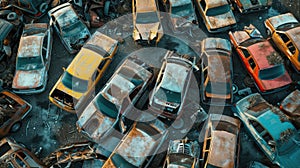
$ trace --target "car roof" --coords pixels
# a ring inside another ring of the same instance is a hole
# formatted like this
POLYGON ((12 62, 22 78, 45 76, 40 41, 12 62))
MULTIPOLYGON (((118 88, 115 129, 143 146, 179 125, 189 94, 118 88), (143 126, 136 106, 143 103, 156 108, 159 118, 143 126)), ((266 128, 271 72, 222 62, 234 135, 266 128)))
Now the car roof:
POLYGON ((42 46, 44 37, 41 33, 40 35, 29 36, 25 36, 21 37, 21 38, 18 51, 18 56, 19 58, 24 57, 28 57, 41 56, 42 52, 42 46))
POLYGON ((84 48, 86 48, 91 45, 97 47, 99 47, 103 49, 107 52, 110 52, 111 48, 115 45, 117 45, 118 41, 98 31, 96 31, 92 36, 86 43, 83 47, 84 48))
POLYGON ((291 93, 285 98, 284 99, 281 104, 281 106, 285 111, 296 114, 300 115, 300 91, 298 90, 296 90, 291 93))
POLYGON ((253 57, 255 59, 256 63, 260 69, 263 69, 271 67, 274 65, 277 65, 283 63, 283 60, 280 54, 277 52, 275 50, 270 43, 270 42, 266 40, 266 41, 259 42, 251 45, 247 47, 249 51, 253 57))
POLYGON ((231 82, 231 60, 230 56, 225 54, 225 53, 221 55, 218 53, 211 53, 211 52, 207 54, 208 60, 208 73, 210 80, 210 81, 217 82, 231 82), (224 68, 217 68, 221 66, 224 68))
POLYGON ((148 12, 157 11, 156 0, 148 0, 144 1, 140 0, 135 0, 136 4, 136 11, 139 12, 148 12))
POLYGON ((296 27, 292 29, 289 29, 287 32, 287 33, 293 41, 297 48, 300 50, 300 26, 296 27))
POLYGON ((231 45, 229 41, 225 39, 219 38, 207 38, 202 41, 202 46, 203 44, 202 49, 205 51, 210 50, 219 51, 217 50, 222 50, 222 51, 224 50, 228 52, 231 52, 231 45))
POLYGON ((292 13, 287 13, 283 14, 271 17, 268 19, 275 28, 277 28, 281 25, 288 23, 298 23, 297 19, 294 17, 292 13))

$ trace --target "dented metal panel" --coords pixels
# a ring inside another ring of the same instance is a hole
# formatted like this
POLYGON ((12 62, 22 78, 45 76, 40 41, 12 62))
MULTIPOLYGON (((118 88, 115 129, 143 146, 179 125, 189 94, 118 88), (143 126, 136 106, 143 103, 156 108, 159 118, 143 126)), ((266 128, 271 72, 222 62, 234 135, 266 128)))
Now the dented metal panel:
MULTIPOLYGON (((118 43, 118 41, 107 36, 108 35, 103 34, 98 31, 96 31, 92 36, 83 47, 90 45, 91 45, 95 46, 100 47, 110 54, 112 53, 114 48, 115 48, 118 43)), ((102 56, 104 56, 103 54, 102 56)))
POLYGON ((17 70, 14 77, 13 84, 13 88, 16 89, 29 89, 36 88, 43 85, 45 81, 43 80, 45 79, 44 74, 45 69, 44 68, 42 69, 30 71, 19 71, 17 70))
POLYGON ((18 57, 28 57, 37 56, 41 56, 42 50, 42 46, 44 37, 42 34, 41 36, 37 35, 35 36, 31 36, 21 37, 18 52, 18 57))
MULTIPOLYGON (((297 49, 298 47, 298 53, 300 49, 300 25, 297 26, 299 27, 296 27, 287 31, 287 33, 294 43, 296 47, 297 49)), ((299 60, 298 62, 300 62, 299 60)))
POLYGON ((206 16, 210 27, 212 28, 210 29, 216 29, 226 27, 231 25, 235 25, 236 23, 235 17, 234 16, 232 12, 233 11, 229 11, 229 12, 219 15, 213 16, 206 16))
POLYGON ((300 91, 298 90, 296 90, 291 93, 285 98, 284 99, 281 104, 281 108, 288 113, 293 116, 297 116, 300 117, 300 91))

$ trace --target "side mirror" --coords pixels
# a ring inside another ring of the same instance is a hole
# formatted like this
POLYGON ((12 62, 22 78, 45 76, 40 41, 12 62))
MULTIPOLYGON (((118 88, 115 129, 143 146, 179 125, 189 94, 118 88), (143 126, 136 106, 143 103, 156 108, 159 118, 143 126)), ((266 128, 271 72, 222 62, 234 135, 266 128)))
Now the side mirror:
POLYGON ((66 68, 64 67, 62 67, 63 71, 66 71, 66 68))

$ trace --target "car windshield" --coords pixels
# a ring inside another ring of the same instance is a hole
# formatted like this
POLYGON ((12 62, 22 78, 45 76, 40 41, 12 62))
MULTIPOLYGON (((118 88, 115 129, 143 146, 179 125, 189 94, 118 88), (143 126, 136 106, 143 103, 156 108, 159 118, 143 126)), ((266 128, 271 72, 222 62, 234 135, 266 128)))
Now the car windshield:
POLYGON ((183 4, 185 5, 171 7, 173 8, 171 10, 172 14, 183 17, 193 15, 194 11, 193 10, 192 4, 183 4))
POLYGON ((277 29, 281 31, 286 31, 293 28, 298 27, 300 26, 300 23, 296 22, 292 23, 286 23, 279 26, 278 27, 277 29))
POLYGON ((207 9, 206 14, 208 16, 215 16, 223 14, 229 12, 231 9, 229 5, 222 5, 224 6, 214 7, 216 8, 211 8, 207 9))
POLYGON ((259 71, 259 78, 262 80, 271 80, 279 77, 285 74, 285 68, 283 64, 280 64, 273 66, 269 68, 263 69, 259 71))
POLYGON ((35 70, 40 69, 44 67, 43 64, 43 62, 41 56, 35 56, 33 57, 18 57, 17 60, 16 69, 19 70, 29 71, 30 70, 35 70))
POLYGON ((231 90, 231 88, 230 83, 220 82, 212 82, 210 80, 207 84, 206 89, 205 88, 206 92, 214 94, 218 94, 225 95, 230 94, 231 90))
POLYGON ((158 16, 156 12, 147 12, 143 13, 137 13, 136 23, 143 24, 154 23, 159 22, 158 16))
POLYGON ((111 159, 114 165, 115 166, 119 168, 138 168, 127 161, 120 155, 116 153, 111 157, 111 159))
POLYGON ((182 166, 184 168, 191 168, 194 162, 194 158, 185 154, 177 153, 171 153, 173 154, 169 154, 169 161, 171 165, 167 167, 170 168, 174 167, 175 168, 175 164, 177 166, 182 166))
POLYGON ((65 71, 64 76, 63 74, 62 81, 63 85, 72 90, 74 90, 74 91, 83 93, 87 91, 88 85, 88 81, 86 80, 81 79, 74 76, 69 73, 70 72, 65 71))
POLYGON ((100 95, 96 98, 95 104, 98 109, 100 109, 101 112, 107 116, 111 118, 112 118, 116 119, 118 115, 118 110, 117 106, 110 101, 105 98, 102 94, 98 94, 100 95))
POLYGON ((66 36, 72 36, 77 35, 72 33, 72 32, 77 33, 83 30, 84 30, 84 28, 80 21, 78 19, 77 21, 68 26, 66 26, 62 27, 62 33, 66 36))
POLYGON ((160 87, 156 94, 155 93, 155 97, 159 98, 160 100, 164 100, 168 102, 177 103, 179 103, 177 104, 181 103, 181 93, 177 92, 174 92, 164 88, 160 87))

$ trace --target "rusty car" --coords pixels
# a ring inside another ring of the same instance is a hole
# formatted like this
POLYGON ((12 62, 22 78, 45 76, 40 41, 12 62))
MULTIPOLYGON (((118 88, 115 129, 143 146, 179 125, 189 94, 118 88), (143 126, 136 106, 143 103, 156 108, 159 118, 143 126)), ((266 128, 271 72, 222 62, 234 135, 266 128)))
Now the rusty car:
POLYGON ((53 2, 50 0, 13 0, 11 1, 7 0, 3 0, 0 2, 1 4, 1 9, 7 9, 14 8, 21 11, 34 18, 39 18, 43 16, 46 12, 48 9, 50 2, 53 2))
POLYGON ((229 41, 225 39, 219 38, 207 38, 201 41, 201 47, 201 75, 200 92, 202 102, 217 105, 231 105, 233 98, 232 80, 233 72, 232 62, 231 55, 231 45, 229 41))
POLYGON ((264 94, 277 92, 286 88, 292 83, 291 77, 286 70, 281 56, 274 48, 271 44, 269 40, 263 38, 259 30, 255 28, 251 23, 249 26, 245 26, 243 30, 239 31, 229 32, 230 41, 237 52, 241 61, 246 69, 248 73, 254 81, 254 83, 259 91, 264 94))
POLYGON ((242 13, 246 13, 255 12, 268 9, 271 7, 272 3, 273 0, 230 0, 238 10, 242 13))
POLYGON ((295 127, 299 129, 300 127, 300 92, 299 90, 295 90, 292 92, 283 99, 279 105, 281 110, 289 117, 289 120, 291 120, 295 127))
POLYGON ((22 35, 19 44, 18 52, 17 54, 15 72, 12 85, 12 90, 16 93, 26 94, 39 93, 43 92, 45 90, 48 78, 48 72, 50 65, 52 45, 52 30, 50 26, 46 23, 35 23, 31 24, 25 24, 22 35))
POLYGON ((186 26, 186 24, 193 24, 197 23, 197 18, 195 12, 195 8, 192 0, 161 0, 163 1, 163 5, 165 9, 165 11, 169 13, 170 15, 171 21, 175 29, 186 26))
POLYGON ((147 115, 148 121, 144 121, 135 122, 132 127, 129 131, 122 139, 115 149, 111 154, 104 164, 102 168, 120 168, 118 167, 135 168, 141 167, 145 168, 150 167, 151 162, 160 149, 160 148, 166 139, 168 135, 168 131, 166 125, 158 119, 153 116, 154 120, 149 121, 149 115, 147 115))
POLYGON ((231 9, 231 7, 227 0, 197 0, 196 3, 196 8, 197 6, 199 12, 208 31, 208 32, 213 33, 223 32, 236 27, 236 20, 234 15, 231 9))
POLYGON ((79 51, 80 49, 84 44, 91 36, 91 35, 88 28, 87 27, 79 17, 78 15, 70 3, 64 3, 48 11, 48 15, 50 19, 50 25, 53 25, 55 29, 63 44, 69 53, 73 54, 79 51))
MULTIPOLYGON (((76 124, 79 131, 85 134, 96 142, 99 142, 107 136, 114 130, 118 127, 121 131, 123 129, 120 125, 123 121, 120 115, 125 116, 127 115, 124 113, 131 113, 130 105, 135 105, 139 102, 140 98, 145 91, 155 78, 154 72, 154 68, 152 66, 148 65, 139 59, 132 56, 130 56, 122 63, 102 89, 83 111, 84 112, 77 113, 78 117, 78 120, 76 124)), ((126 116, 131 120, 135 120, 136 119, 126 116)), ((138 117, 135 114, 134 117, 138 117)))
POLYGON ((4 90, 0 92, 0 138, 4 137, 5 136, 9 133, 11 132, 15 132, 19 130, 21 126, 21 120, 25 118, 32 108, 31 104, 30 104, 15 94, 9 91, 5 90, 4 90))
MULTIPOLYGON (((204 168, 217 167, 222 167, 231 168, 238 167, 239 151, 240 142, 239 141, 240 123, 239 119, 231 117, 226 115, 216 114, 210 114, 206 124, 205 131, 201 160, 202 158, 202 165, 204 168)), ((203 137, 199 137, 200 140, 203 137)))
POLYGON ((0 27, 1 25, 0 34, 0 61, 4 58, 11 55, 12 53, 10 44, 8 39, 9 35, 13 28, 13 24, 3 19, 0 19, 0 27))
POLYGON ((60 108, 68 112, 75 113, 75 109, 79 110, 83 109, 85 104, 91 96, 96 85, 100 80, 111 61, 117 50, 118 46, 118 41, 106 35, 96 31, 93 35, 80 50, 72 61, 66 69, 53 87, 49 94, 49 100, 54 104, 60 108))
POLYGON ((237 102, 233 108, 234 114, 235 115, 240 118, 248 132, 252 137, 255 141, 258 146, 271 162, 281 167, 288 168, 293 168, 299 166, 300 162, 299 158, 300 154, 300 137, 299 133, 289 120, 287 116, 278 108, 270 104, 258 93, 254 93, 243 98, 237 102))
POLYGON ((12 139, 7 137, 0 140, 0 164, 3 165, 7 165, 7 167, 14 168, 32 168, 30 167, 39 168, 46 168, 43 164, 33 153, 23 146, 12 139))
POLYGON ((274 16, 267 19, 264 23, 267 29, 267 34, 271 37, 273 41, 279 49, 284 55, 288 57, 288 58, 292 64, 292 66, 299 74, 300 72, 300 23, 292 13, 287 13, 275 16, 274 16))
POLYGON ((195 63, 195 58, 190 56, 186 57, 185 55, 179 55, 176 53, 171 51, 167 51, 163 59, 163 62, 158 75, 153 91, 150 95, 149 102, 149 108, 154 114, 158 116, 169 120, 173 120, 181 116, 182 112, 181 109, 183 108, 182 104, 184 104, 187 93, 190 85, 190 81, 193 74, 193 70, 195 63))
POLYGON ((141 42, 154 43, 152 42, 158 43, 162 37, 163 35, 163 28, 161 24, 160 15, 159 11, 158 10, 158 5, 156 1, 157 0, 147 0, 143 1, 137 0, 132 0, 132 4, 133 24, 133 29, 134 27, 132 38, 133 36, 134 41, 141 42))
POLYGON ((164 162, 163 168, 199 168, 200 164, 199 158, 200 154, 200 147, 197 141, 190 140, 186 138, 187 139, 174 140, 170 140, 167 152, 166 158, 164 162))

